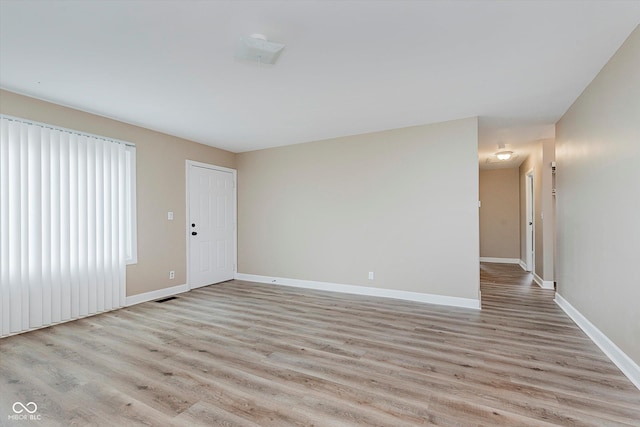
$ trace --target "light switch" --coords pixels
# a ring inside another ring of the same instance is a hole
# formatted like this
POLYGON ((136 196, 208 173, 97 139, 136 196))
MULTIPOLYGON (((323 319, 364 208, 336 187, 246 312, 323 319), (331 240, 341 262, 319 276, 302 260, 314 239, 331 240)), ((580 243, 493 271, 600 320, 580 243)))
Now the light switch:
POLYGON ((167 219, 171 221, 175 218, 174 217, 173 212, 169 211, 167 215, 167 219))

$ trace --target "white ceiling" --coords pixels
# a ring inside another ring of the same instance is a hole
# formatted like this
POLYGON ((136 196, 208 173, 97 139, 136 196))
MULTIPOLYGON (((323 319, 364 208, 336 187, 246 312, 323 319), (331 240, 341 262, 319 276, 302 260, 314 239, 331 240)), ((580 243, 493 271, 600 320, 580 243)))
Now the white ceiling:
POLYGON ((494 154, 500 141, 518 153, 517 164, 523 160, 532 141, 552 137, 555 123, 640 22, 640 1, 219 1, 0 1, 0 87, 236 152, 469 117, 480 116, 480 165, 485 166, 482 156, 494 154), (233 58, 239 37, 260 33, 287 46, 274 66, 243 62, 233 58))

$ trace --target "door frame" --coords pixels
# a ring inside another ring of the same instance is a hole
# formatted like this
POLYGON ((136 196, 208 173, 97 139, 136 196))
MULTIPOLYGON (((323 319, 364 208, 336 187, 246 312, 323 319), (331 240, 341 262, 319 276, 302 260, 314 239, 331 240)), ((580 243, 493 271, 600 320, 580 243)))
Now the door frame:
POLYGON ((535 227, 536 223, 535 218, 535 179, 534 181, 535 173, 533 168, 526 173, 525 178, 526 209, 525 218, 525 258, 526 270, 535 273, 535 227), (531 230, 529 230, 529 222, 531 222, 531 230))
POLYGON ((190 269, 190 181, 190 173, 191 167, 198 167, 215 170, 223 172, 232 173, 233 179, 233 190, 232 201, 234 224, 234 240, 233 261, 234 279, 237 274, 237 225, 237 170, 211 164, 191 160, 187 159, 185 164, 186 184, 186 209, 185 228, 186 250, 186 283, 187 289, 191 290, 190 269))

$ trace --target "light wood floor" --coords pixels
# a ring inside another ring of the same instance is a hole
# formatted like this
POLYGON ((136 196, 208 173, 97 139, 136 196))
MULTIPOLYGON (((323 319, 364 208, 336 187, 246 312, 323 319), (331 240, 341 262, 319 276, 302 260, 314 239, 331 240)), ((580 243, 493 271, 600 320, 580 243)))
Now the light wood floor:
POLYGON ((192 291, 164 303, 152 302, 0 340, 0 424, 7 425, 13 402, 36 402, 41 420, 36 423, 16 422, 12 425, 44 425, 271 426, 303 425, 326 426, 402 426, 425 425, 462 426, 579 426, 640 425, 640 393, 552 301, 554 293, 531 284, 531 277, 513 265, 482 264, 482 311, 233 281, 192 291))

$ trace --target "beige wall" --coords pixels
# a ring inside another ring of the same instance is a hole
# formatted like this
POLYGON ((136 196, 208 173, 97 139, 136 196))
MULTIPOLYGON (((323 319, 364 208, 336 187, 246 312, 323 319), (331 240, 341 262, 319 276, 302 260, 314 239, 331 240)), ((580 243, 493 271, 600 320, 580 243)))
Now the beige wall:
POLYGON ((557 124, 557 235, 558 239, 557 272, 558 292, 564 298, 638 364, 640 363, 640 281, 637 268, 640 257, 640 97, 640 27, 637 27, 620 49, 585 90, 557 124))
POLYGON ((129 296, 186 283, 186 255, 185 160, 190 159, 235 169, 235 154, 225 151, 102 117, 5 91, 0 91, 0 112, 5 114, 131 142, 136 144, 137 168, 138 264, 127 266, 127 295, 129 296), (174 221, 167 221, 167 211, 174 211, 174 221), (169 280, 169 270, 176 270, 175 280, 169 280))
POLYGON ((555 206, 555 197, 552 192, 553 188, 553 181, 552 162, 555 161, 555 140, 550 139, 541 141, 543 163, 542 161, 541 194, 541 210, 544 217, 540 219, 543 226, 542 234, 543 244, 543 268, 541 278, 546 281, 555 281, 555 247, 556 243, 555 226, 556 217, 555 206))
POLYGON ((480 257, 520 259, 520 237, 519 196, 520 192, 519 185, 519 171, 516 167, 508 169, 481 170, 479 174, 479 191, 481 206, 479 213, 480 223, 480 257))
POLYGON ((474 299, 478 299, 479 283, 477 118, 394 130, 238 154, 238 269, 240 273, 383 288, 474 299), (375 272, 375 280, 368 281, 368 271, 375 272))

